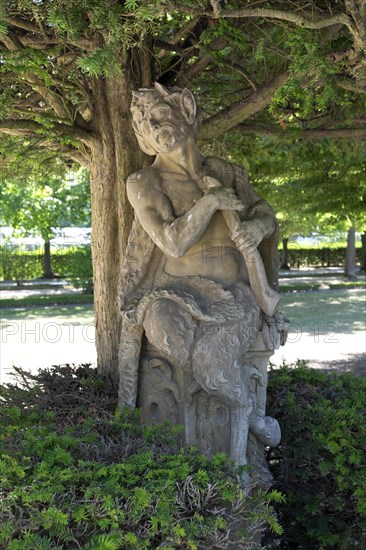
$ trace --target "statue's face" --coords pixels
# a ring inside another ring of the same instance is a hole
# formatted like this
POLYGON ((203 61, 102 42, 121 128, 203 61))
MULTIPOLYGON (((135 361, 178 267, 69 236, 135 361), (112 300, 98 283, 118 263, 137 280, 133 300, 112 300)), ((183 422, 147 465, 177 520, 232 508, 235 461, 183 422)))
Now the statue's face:
POLYGON ((139 140, 140 144, 144 150, 154 151, 156 153, 165 153, 171 151, 185 139, 189 132, 190 126, 182 115, 181 110, 178 106, 172 105, 165 101, 159 101, 147 107, 143 114, 137 110, 133 112, 133 125, 139 140))

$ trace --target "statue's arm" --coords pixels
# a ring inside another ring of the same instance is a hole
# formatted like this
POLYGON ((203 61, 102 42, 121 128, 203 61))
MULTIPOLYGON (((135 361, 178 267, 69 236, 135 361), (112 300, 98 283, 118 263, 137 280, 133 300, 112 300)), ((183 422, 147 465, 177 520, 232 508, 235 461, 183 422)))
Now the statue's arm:
POLYGON ((214 213, 221 207, 222 203, 226 201, 227 208, 238 210, 242 208, 241 202, 228 189, 220 192, 209 192, 204 194, 187 213, 179 217, 175 217, 170 201, 161 188, 157 175, 152 171, 142 171, 129 177, 127 183, 127 195, 142 226, 154 242, 166 255, 178 258, 184 256, 189 249, 201 238, 214 213))

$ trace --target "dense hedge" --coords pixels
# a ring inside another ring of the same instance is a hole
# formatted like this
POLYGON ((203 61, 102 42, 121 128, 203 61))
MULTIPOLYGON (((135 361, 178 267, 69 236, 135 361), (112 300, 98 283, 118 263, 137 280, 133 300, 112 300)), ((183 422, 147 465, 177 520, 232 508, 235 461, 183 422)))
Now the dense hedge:
MULTIPOLYGON (((52 267, 54 272, 61 277, 69 278, 77 286, 91 291, 92 285, 92 267, 91 250, 89 245, 60 249, 52 253, 52 267)), ((0 279, 15 280, 20 284, 25 280, 43 277, 43 257, 41 251, 32 252, 20 250, 7 246, 1 246, 0 251, 1 255, 0 264, 0 279)), ((312 266, 328 267, 345 265, 346 247, 326 247, 298 248, 290 248, 288 254, 288 264, 293 268, 312 266)), ((357 247, 356 252, 357 262, 361 262, 361 249, 357 247)))
POLYGON ((240 470, 233 466, 225 455, 219 454, 210 460, 193 449, 185 450, 180 447, 178 430, 165 427, 142 427, 135 410, 115 413, 116 397, 106 381, 97 376, 94 370, 86 365, 77 368, 54 368, 51 374, 44 371, 34 380, 35 388, 29 388, 30 377, 20 373, 20 386, 0 389, 2 426, 0 464, 0 548, 8 550, 63 550, 79 548, 85 550, 138 550, 163 549, 206 550, 216 549, 249 550, 267 522, 279 533, 281 531, 269 502, 283 498, 276 492, 267 495, 259 491, 249 497, 239 484, 240 470))
POLYGON ((181 450, 176 432, 164 427, 142 427, 135 412, 115 413, 116 397, 106 381, 87 365, 76 368, 56 367, 35 377, 20 375, 18 386, 0 387, 2 431, 0 437, 1 450, 0 463, 0 547, 9 550, 41 550, 81 548, 85 550, 152 549, 251 549, 254 533, 268 520, 276 534, 268 533, 263 543, 267 550, 349 550, 366 548, 366 429, 365 404, 366 380, 347 374, 332 376, 307 367, 303 361, 294 368, 286 366, 271 371, 268 397, 269 413, 280 420, 283 435, 281 445, 267 454, 274 479, 274 490, 268 498, 261 493, 249 498, 240 489, 236 471, 222 453, 210 460, 193 450, 181 450), (281 526, 276 523, 269 501, 271 497, 281 526))
POLYGON ((269 414, 277 418, 282 428, 282 441, 280 446, 269 453, 269 459, 275 482, 274 487, 284 493, 286 502, 277 506, 280 522, 284 529, 280 548, 309 550, 320 549, 362 550, 366 548, 366 400, 366 380, 349 374, 329 375, 310 368, 303 362, 299 361, 296 368, 285 367, 270 372, 269 396, 269 414))
POLYGON ((14 280, 21 284, 24 280, 37 278, 43 276, 43 255, 39 252, 18 251, 7 246, 1 246, 0 249, 1 254, 0 269, 0 278, 4 280, 14 280))
MULTIPOLYGON (((290 248, 288 251, 288 263, 290 267, 295 268, 310 266, 333 267, 345 265, 346 253, 346 247, 325 247, 317 246, 312 248, 290 248)), ((361 261, 361 256, 362 252, 361 248, 356 248, 356 260, 359 264, 361 261)))
MULTIPOLYGON (((52 269, 58 276, 70 279, 77 286, 89 291, 92 287, 92 269, 91 248, 88 244, 83 246, 64 248, 60 249, 52 253, 52 269)), ((41 249, 33 252, 2 245, 0 248, 1 255, 0 268, 0 278, 6 280, 15 280, 20 284, 25 280, 33 279, 42 277, 43 273, 43 257, 41 249)))

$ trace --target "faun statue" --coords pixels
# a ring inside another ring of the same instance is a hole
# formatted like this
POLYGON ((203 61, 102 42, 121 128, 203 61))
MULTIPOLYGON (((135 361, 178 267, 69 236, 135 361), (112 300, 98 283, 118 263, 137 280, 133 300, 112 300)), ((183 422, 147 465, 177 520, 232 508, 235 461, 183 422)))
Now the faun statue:
POLYGON ((156 156, 152 165, 132 174, 127 181, 128 198, 134 209, 135 219, 130 235, 122 277, 122 332, 120 352, 120 405, 141 406, 143 419, 149 422, 169 421, 184 425, 184 442, 196 445, 206 453, 226 452, 239 464, 251 464, 264 487, 271 478, 264 459, 264 447, 279 445, 280 431, 277 421, 265 415, 268 358, 285 339, 286 323, 276 310, 279 299, 277 292, 277 225, 274 213, 269 204, 258 196, 249 184, 245 169, 220 159, 201 156, 197 143, 201 117, 190 90, 170 89, 156 83, 154 88, 135 91, 131 108, 135 133, 142 151, 156 156))

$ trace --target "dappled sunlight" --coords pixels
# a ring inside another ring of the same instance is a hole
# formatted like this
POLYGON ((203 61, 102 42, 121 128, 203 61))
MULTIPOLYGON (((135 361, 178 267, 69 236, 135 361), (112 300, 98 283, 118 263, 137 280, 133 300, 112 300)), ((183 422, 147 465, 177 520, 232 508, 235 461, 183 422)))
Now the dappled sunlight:
POLYGON ((42 318, 45 319, 47 318, 51 320, 66 320, 71 318, 74 320, 79 318, 85 320, 90 320, 94 318, 93 310, 93 306, 84 305, 74 306, 58 306, 30 307, 15 309, 2 309, 2 320, 5 321, 10 319, 14 320, 15 319, 29 320, 42 318))
MULTIPOLYGON (((299 359, 308 359, 314 367, 330 367, 341 362, 348 364, 357 354, 359 367, 362 372, 362 359, 365 353, 365 317, 363 305, 365 300, 365 292, 361 290, 336 290, 338 291, 311 292, 285 295, 281 301, 280 310, 290 320, 289 337, 286 346, 277 351, 273 357, 274 364, 281 364, 283 358, 290 363, 299 359)), ((92 362, 96 362, 94 317, 92 306, 79 305, 73 306, 41 307, 3 310, 0 332, 2 347, 2 367, 0 378, 3 383, 8 377, 8 372, 13 364, 35 371, 41 367, 48 367, 54 364, 92 362)))
MULTIPOLYGON (((351 333, 358 331, 365 330, 365 314, 363 306, 365 302, 365 291, 362 289, 342 289, 344 290, 317 291, 302 293, 295 295, 291 293, 286 295, 281 298, 280 307, 281 312, 288 318, 297 331, 299 326, 303 332, 312 333, 316 331, 321 334, 329 332, 329 324, 334 323, 337 332, 351 333)), ((290 326, 290 331, 294 330, 290 326)))
POLYGON ((0 382, 3 383, 9 380, 9 373, 14 365, 35 372, 40 368, 45 368, 55 365, 70 363, 94 363, 96 360, 94 320, 92 316, 82 317, 77 310, 74 315, 29 319, 7 319, 1 326, 1 361, 0 382))

